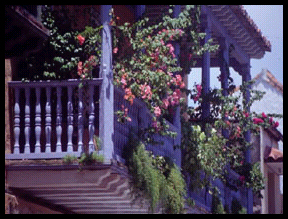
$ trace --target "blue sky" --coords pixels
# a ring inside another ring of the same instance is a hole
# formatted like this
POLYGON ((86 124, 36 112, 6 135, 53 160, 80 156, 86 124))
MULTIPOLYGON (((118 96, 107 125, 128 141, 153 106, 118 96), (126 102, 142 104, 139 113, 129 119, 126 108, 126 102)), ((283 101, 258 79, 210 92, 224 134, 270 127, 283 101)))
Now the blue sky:
MULTIPOLYGON (((251 77, 254 78, 264 68, 268 69, 276 78, 279 82, 283 84, 283 5, 244 5, 244 8, 265 37, 269 40, 272 46, 272 52, 266 52, 262 59, 251 59, 251 77)), ((195 82, 200 85, 201 81, 201 69, 196 69, 194 68, 188 77, 188 87, 191 88, 195 82)), ((216 79, 220 72, 218 68, 211 68, 210 73, 211 77, 210 81, 210 85, 213 89, 214 87, 220 88, 221 86, 220 82, 216 79)), ((230 72, 231 76, 234 80, 234 83, 236 86, 242 84, 242 77, 230 67, 230 72)), ((194 105, 192 100, 188 100, 190 104, 194 105)))

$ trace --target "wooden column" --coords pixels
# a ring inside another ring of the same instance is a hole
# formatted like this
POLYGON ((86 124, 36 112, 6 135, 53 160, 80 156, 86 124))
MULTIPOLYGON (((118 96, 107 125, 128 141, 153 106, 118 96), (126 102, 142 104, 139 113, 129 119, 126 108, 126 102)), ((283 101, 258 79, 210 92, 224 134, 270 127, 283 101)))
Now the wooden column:
POLYGON ((111 17, 109 14, 109 10, 113 7, 110 5, 101 5, 101 21, 103 25, 102 36, 102 51, 100 71, 100 75, 103 79, 100 96, 100 113, 99 124, 100 128, 99 133, 101 142, 103 146, 102 148, 102 152, 104 156, 105 162, 110 162, 113 157, 114 151, 113 134, 114 136, 114 91, 113 82, 112 59, 112 50, 111 29, 109 24, 111 17))
MULTIPOLYGON (((177 129, 177 136, 175 140, 174 141, 174 145, 181 145, 181 124, 180 111, 180 107, 178 106, 176 110, 175 115, 173 119, 173 124, 177 129)), ((181 151, 180 149, 176 149, 174 152, 174 156, 175 162, 180 168, 181 166, 181 151)), ((173 44, 175 48, 175 54, 178 60, 178 64, 179 64, 180 52, 180 47, 179 43, 173 43, 173 44)), ((181 5, 175 5, 173 13, 173 17, 177 18, 179 15, 181 11, 181 5)))
POLYGON ((145 11, 145 5, 136 5, 135 16, 137 20, 141 18, 141 17, 145 11))
MULTIPOLYGON (((202 60, 203 58, 202 67, 202 94, 204 95, 208 94, 210 87, 210 52, 205 52, 203 55, 202 60)), ((201 31, 206 33, 206 35, 203 41, 203 44, 207 43, 208 41, 211 37, 211 22, 209 17, 202 9, 201 20, 201 31)), ((202 120, 204 121, 209 118, 210 110, 210 103, 206 101, 202 103, 202 120)))
MULTIPOLYGON (((250 59, 248 63, 241 66, 241 70, 240 74, 242 75, 242 83, 247 82, 251 80, 250 67, 250 59)), ((246 206, 248 215, 249 214, 253 214, 253 193, 252 189, 247 189, 247 206, 246 206)), ((250 91, 248 90, 246 90, 243 97, 245 100, 245 106, 250 100, 250 91)), ((245 159, 247 163, 251 163, 251 150, 247 150, 245 155, 245 159)), ((248 131, 244 133, 245 140, 248 142, 251 142, 251 133, 252 132, 248 131)), ((250 112, 250 107, 246 108, 247 113, 248 112, 250 112)), ((252 87, 250 86, 247 88, 249 89, 252 87)))
MULTIPOLYGON (((220 77, 221 81, 222 95, 227 96, 228 96, 228 86, 229 68, 229 45, 226 39, 224 38, 219 38, 220 48, 220 61, 219 59, 220 66, 220 70, 221 74, 220 77)), ((228 138, 229 136, 229 131, 228 129, 224 129, 223 128, 222 133, 225 138, 228 138)), ((224 116, 224 120, 226 120, 229 118, 225 117, 224 116)))

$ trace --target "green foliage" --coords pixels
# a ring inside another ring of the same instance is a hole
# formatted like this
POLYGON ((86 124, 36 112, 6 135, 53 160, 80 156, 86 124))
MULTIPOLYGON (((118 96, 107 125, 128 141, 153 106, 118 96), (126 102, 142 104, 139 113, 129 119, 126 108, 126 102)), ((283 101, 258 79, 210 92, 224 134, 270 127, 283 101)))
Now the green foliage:
MULTIPOLYGON (((185 91, 185 85, 183 81, 183 76, 191 66, 186 66, 182 63, 192 63, 194 62, 177 61, 180 57, 176 52, 178 43, 185 40, 189 40, 193 41, 193 46, 186 51, 187 54, 181 57, 192 55, 200 55, 206 51, 216 50, 217 46, 212 46, 210 41, 203 46, 200 42, 206 34, 198 32, 200 7, 192 5, 187 5, 177 18, 172 18, 173 10, 173 6, 169 8, 170 14, 163 16, 155 25, 148 25, 149 18, 144 18, 131 25, 128 22, 121 26, 117 25, 117 18, 111 10, 112 18, 111 23, 114 39, 113 37, 114 84, 123 88, 125 92, 124 99, 129 101, 132 106, 134 98, 140 98, 146 105, 153 116, 153 120, 148 129, 145 130, 146 134, 143 139, 152 139, 150 134, 158 134, 165 136, 175 137, 176 133, 169 131, 169 126, 165 121, 172 117, 176 108, 185 102, 180 93, 185 91)), ((122 110, 115 113, 119 117, 118 121, 123 122, 127 122, 127 114, 122 110)))
POLYGON ((184 170, 188 172, 192 178, 191 189, 202 188, 206 185, 209 185, 209 181, 205 181, 207 177, 218 178, 225 182, 227 174, 226 168, 229 167, 240 175, 237 185, 253 189, 253 193, 261 197, 260 191, 264 188, 264 178, 257 163, 252 165, 245 162, 245 154, 248 149, 251 149, 251 143, 246 141, 245 137, 245 133, 249 131, 254 134, 258 134, 261 127, 268 128, 277 126, 277 123, 273 121, 273 117, 282 117, 282 115, 274 114, 257 114, 254 112, 247 113, 247 106, 251 106, 254 101, 259 101, 265 93, 252 90, 249 88, 253 82, 248 82, 241 86, 239 93, 231 95, 224 96, 221 89, 217 90, 215 89, 205 96, 198 96, 193 93, 198 91, 195 89, 188 94, 193 98, 197 96, 199 103, 210 101, 212 108, 209 120, 202 121, 199 117, 201 114, 201 106, 196 109, 190 108, 182 109, 182 132, 181 147, 184 152, 183 161, 182 165, 184 170), (245 96, 246 90, 250 90, 251 95, 250 99, 246 105, 245 96), (200 180, 200 173, 203 169, 206 177, 200 180), (202 131, 200 125, 192 125, 199 123, 202 127, 202 131))
POLYGON ((226 214, 225 209, 224 211, 224 207, 220 198, 219 197, 219 193, 218 188, 213 188, 212 193, 212 205, 211 210, 212 214, 226 214))
POLYGON ((234 214, 247 214, 247 212, 246 208, 242 207, 240 202, 235 198, 233 198, 231 205, 231 213, 234 214))
POLYGON ((68 154, 64 156, 63 159, 64 164, 71 164, 75 162, 78 162, 78 160, 76 156, 74 155, 72 155, 68 154))
POLYGON ((76 39, 77 33, 78 32, 72 31, 68 21, 64 22, 66 18, 61 17, 59 14, 52 10, 51 6, 46 5, 43 10, 42 15, 43 24, 50 32, 48 39, 44 43, 43 47, 40 52, 31 56, 27 58, 28 66, 28 80, 58 80, 74 78, 78 69, 76 68, 81 56, 82 49, 76 39))
POLYGON ((153 212, 159 204, 163 209, 163 213, 182 213, 184 208, 185 183, 181 173, 176 165, 170 160, 166 158, 159 156, 154 156, 149 152, 145 149, 145 145, 139 141, 134 148, 132 156, 129 160, 129 170, 133 178, 133 190, 136 198, 140 198, 149 200, 150 207, 150 211, 153 212))
POLYGON ((104 162, 104 156, 100 154, 99 155, 97 151, 94 151, 89 154, 85 153, 82 154, 78 161, 80 165, 85 165, 83 166, 91 165, 97 162, 102 162, 100 163, 104 162))

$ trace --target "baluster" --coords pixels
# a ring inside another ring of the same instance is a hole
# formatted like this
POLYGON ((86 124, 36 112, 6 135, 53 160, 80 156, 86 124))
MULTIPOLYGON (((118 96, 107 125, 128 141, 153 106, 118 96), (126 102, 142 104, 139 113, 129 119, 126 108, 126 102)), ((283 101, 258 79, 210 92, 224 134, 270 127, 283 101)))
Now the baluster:
POLYGON ((68 139, 67 148, 67 152, 73 152, 72 136, 73 132, 73 113, 72 96, 72 86, 70 85, 68 85, 68 98, 67 107, 68 123, 68 139))
POLYGON ((89 103, 89 110, 90 108, 89 115, 89 146, 89 153, 94 151, 93 137, 94 133, 94 103, 93 99, 94 93, 94 87, 93 85, 89 85, 89 103))
POLYGON ((79 100, 78 105, 78 152, 82 151, 80 150, 84 151, 83 144, 83 105, 82 98, 83 100, 82 91, 83 88, 78 88, 78 102, 79 100))
POLYGON ((19 154, 19 144, 20 126, 20 115, 19 98, 19 88, 16 87, 15 90, 15 97, 14 114, 14 137, 15 141, 14 144, 14 154, 19 154))
POLYGON ((56 117, 56 129, 57 139, 56 148, 56 152, 62 152, 61 143, 62 126, 61 125, 62 117, 62 113, 61 96, 61 87, 59 86, 57 86, 57 96, 56 117))
POLYGON ((31 88, 27 87, 25 89, 25 100, 26 98, 25 107, 25 130, 24 128, 25 136, 25 141, 24 154, 29 154, 30 152, 30 145, 29 141, 30 137, 30 89, 31 88))
POLYGON ((46 125, 45 129, 46 135, 46 148, 45 152, 48 153, 52 152, 51 151, 51 119, 51 87, 47 87, 46 90, 46 98, 47 96, 45 111, 46 109, 46 125))
POLYGON ((41 151, 40 144, 41 126, 41 112, 40 99, 40 95, 41 91, 40 87, 38 87, 35 89, 36 97, 35 116, 35 136, 36 140, 35 147, 35 153, 40 153, 41 151))

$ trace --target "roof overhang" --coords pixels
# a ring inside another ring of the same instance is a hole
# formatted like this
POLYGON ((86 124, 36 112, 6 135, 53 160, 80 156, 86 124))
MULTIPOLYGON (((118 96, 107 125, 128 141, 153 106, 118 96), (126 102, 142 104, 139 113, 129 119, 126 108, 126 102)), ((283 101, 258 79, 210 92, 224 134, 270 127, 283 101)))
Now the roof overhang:
POLYGON ((267 166, 268 166, 269 170, 269 172, 275 173, 279 175, 282 175, 283 173, 283 152, 277 149, 272 147, 267 146, 265 147, 264 156, 264 161, 267 166))
POLYGON ((37 19, 27 11, 23 8, 19 6, 6 5, 5 8, 5 58, 17 57, 22 56, 26 56, 30 53, 35 52, 41 48, 44 40, 49 36, 49 30, 45 28, 41 22, 37 21, 37 19))
MULTIPOLYGON (((259 59, 263 57, 266 51, 271 51, 271 44, 262 34, 260 30, 249 16, 245 9, 240 5, 206 5, 211 11, 212 13, 226 30, 229 36, 248 54, 250 58, 254 58, 259 59)), ((212 37, 216 35, 217 37, 217 32, 214 30, 212 30, 212 37)))

